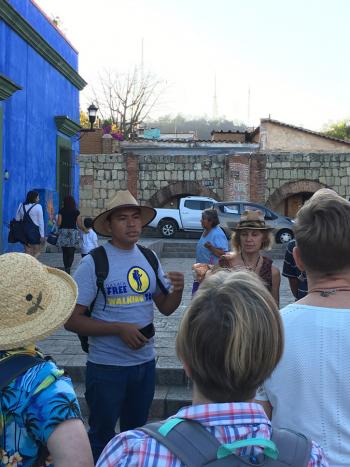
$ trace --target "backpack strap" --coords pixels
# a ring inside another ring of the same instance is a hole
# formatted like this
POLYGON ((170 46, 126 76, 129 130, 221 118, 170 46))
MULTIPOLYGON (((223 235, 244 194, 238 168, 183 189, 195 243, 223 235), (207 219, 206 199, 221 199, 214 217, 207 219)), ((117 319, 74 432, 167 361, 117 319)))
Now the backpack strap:
POLYGON ((156 278, 156 282, 163 295, 168 295, 169 293, 168 289, 166 288, 160 279, 158 274, 159 266, 158 260, 154 252, 150 249, 139 244, 137 244, 137 246, 140 251, 145 257, 148 262, 152 268, 155 274, 156 278))
POLYGON ((302 467, 307 467, 310 459, 312 448, 312 440, 299 433, 292 430, 281 428, 273 428, 271 438, 277 446, 279 453, 277 461, 272 462, 271 459, 267 460, 265 464, 266 467, 274 466, 302 467))
POLYGON ((104 282, 108 275, 109 271, 109 264, 107 254, 105 249, 102 245, 90 251, 89 253, 92 257, 94 261, 95 269, 96 281, 97 291, 94 299, 91 304, 89 308, 89 312, 88 316, 91 316, 92 311, 94 306, 99 292, 103 293, 104 301, 104 309, 106 305, 107 299, 104 287, 104 282))
POLYGON ((198 422, 186 419, 174 418, 164 422, 156 422, 148 424, 139 429, 154 438, 167 448, 187 466, 194 467, 199 467, 217 459, 217 452, 220 445, 216 438, 212 435, 198 422))
POLYGON ((223 445, 202 425, 198 421, 178 418, 173 418, 163 422, 150 423, 139 429, 154 438, 167 448, 188 467, 198 467, 207 465, 238 467, 254 465, 245 457, 241 457, 234 454, 236 448, 258 445, 264 448, 264 455, 259 455, 256 459, 259 465, 266 467, 307 467, 310 459, 312 447, 312 441, 301 434, 288 429, 273 429, 271 440, 251 438, 236 441, 230 444, 223 445))
POLYGON ((29 369, 39 364, 44 362, 45 360, 39 357, 34 356, 25 354, 16 354, 5 358, 0 361, 0 391, 6 387, 15 379, 29 369))

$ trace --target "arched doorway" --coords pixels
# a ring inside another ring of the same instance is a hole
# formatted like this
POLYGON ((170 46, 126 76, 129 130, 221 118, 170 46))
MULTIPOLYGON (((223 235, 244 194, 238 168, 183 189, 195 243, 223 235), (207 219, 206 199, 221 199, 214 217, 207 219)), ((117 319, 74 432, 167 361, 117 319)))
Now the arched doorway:
POLYGON ((305 180, 297 180, 299 181, 287 182, 273 192, 273 194, 267 199, 266 205, 276 212, 293 218, 304 203, 318 190, 325 187, 325 185, 315 181, 305 180))
POLYGON ((199 196, 206 196, 211 197, 219 201, 220 199, 216 193, 210 189, 204 186, 198 181, 178 181, 160 189, 149 199, 148 203, 153 207, 159 207, 178 208, 178 200, 183 197, 192 195, 199 196))

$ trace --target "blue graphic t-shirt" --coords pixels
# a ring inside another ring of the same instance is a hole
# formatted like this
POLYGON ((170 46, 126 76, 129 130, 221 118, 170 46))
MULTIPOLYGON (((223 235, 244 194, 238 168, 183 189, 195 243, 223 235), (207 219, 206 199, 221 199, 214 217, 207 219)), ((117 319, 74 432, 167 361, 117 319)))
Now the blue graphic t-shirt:
MULTIPOLYGON (((22 375, 17 378, 8 386, 0 391, 0 467, 12 466, 19 467, 30 467, 37 458, 42 447, 46 446, 48 438, 59 424, 70 419, 81 418, 79 406, 70 379, 62 375, 64 370, 59 370, 53 362, 46 361, 28 370, 22 375)), ((0 351, 0 360, 7 354, 0 351)), ((52 464, 44 461, 42 465, 46 467, 52 464)))
MULTIPOLYGON (((136 245, 130 250, 119 249, 108 242, 103 245, 107 253, 109 264, 109 273, 104 283, 104 287, 106 295, 106 304, 102 293, 98 294, 92 313, 92 318, 108 322, 118 322, 136 324, 138 328, 142 328, 153 322, 154 315, 153 304, 153 295, 162 293, 157 288, 155 274, 151 266, 136 245)), ((141 348, 137 350, 130 349, 118 335, 109 336, 89 336, 89 351, 88 360, 93 363, 109 365, 126 366, 138 365, 150 361, 155 358, 154 341, 153 337, 141 348)), ((77 303, 84 306, 90 306, 96 295, 97 289, 94 261, 90 254, 83 258, 75 273, 74 278, 78 285, 79 293, 77 303)), ((168 289, 170 286, 159 263, 158 277, 168 289)))
POLYGON ((209 242, 216 248, 220 248, 226 253, 229 249, 228 241, 224 232, 219 226, 214 226, 205 237, 202 235, 197 244, 196 251, 196 262, 200 263, 211 264, 217 264, 219 259, 219 258, 212 253, 209 249, 204 246, 205 242, 209 242))

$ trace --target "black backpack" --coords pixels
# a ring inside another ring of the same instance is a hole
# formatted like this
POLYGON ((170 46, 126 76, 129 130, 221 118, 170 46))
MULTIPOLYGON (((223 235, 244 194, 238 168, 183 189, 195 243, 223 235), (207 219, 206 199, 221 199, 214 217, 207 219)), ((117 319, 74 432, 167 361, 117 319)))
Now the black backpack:
POLYGON ((310 459, 312 447, 312 441, 301 434, 288 429, 273 429, 271 440, 252 438, 237 441, 227 445, 221 445, 217 439, 202 425, 198 422, 193 420, 172 418, 166 421, 150 423, 139 429, 154 438, 166 447, 188 467, 214 466, 219 467, 245 467, 250 466, 273 467, 307 467, 310 459), (265 447, 264 454, 260 455, 253 459, 236 455, 233 451, 239 447, 255 446, 265 447), (272 440, 277 450, 269 448, 272 440))
MULTIPOLYGON (((97 290, 95 297, 88 309, 86 311, 84 315, 90 317, 92 313, 96 300, 100 291, 103 295, 105 301, 104 306, 105 308, 107 299, 104 287, 104 282, 108 275, 109 271, 109 263, 105 248, 102 245, 89 252, 94 261, 95 267, 96 282, 97 290)), ((142 254, 143 254, 155 273, 157 285, 163 294, 166 295, 169 293, 168 291, 159 278, 158 271, 158 261, 153 251, 141 245, 137 244, 137 246, 142 254)), ((87 353, 89 349, 88 336, 83 336, 78 334, 82 350, 87 353)))
POLYGON ((0 391, 6 387, 16 378, 21 375, 26 371, 31 368, 41 363, 45 362, 45 359, 38 356, 34 356, 25 354, 15 354, 0 360, 0 391))
POLYGON ((37 203, 35 203, 26 211, 23 203, 22 205, 23 213, 23 218, 20 220, 12 219, 9 224, 9 228, 8 241, 10 243, 23 243, 21 244, 35 243, 39 240, 40 242, 40 235, 38 226, 34 223, 29 215, 30 211, 34 208, 37 203))

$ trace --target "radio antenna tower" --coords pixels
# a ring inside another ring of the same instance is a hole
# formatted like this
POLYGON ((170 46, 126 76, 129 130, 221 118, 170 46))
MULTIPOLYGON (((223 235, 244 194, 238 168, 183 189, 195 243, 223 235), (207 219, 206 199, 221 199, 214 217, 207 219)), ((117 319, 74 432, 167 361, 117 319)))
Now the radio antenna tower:
POLYGON ((247 109, 247 126, 250 127, 250 99, 251 101, 250 85, 248 88, 248 92, 247 109))
POLYGON ((218 117, 218 103, 217 99, 216 84, 216 73, 214 76, 214 88, 213 105, 213 117, 215 121, 218 117))
POLYGON ((141 79, 143 78, 144 70, 144 39, 142 36, 141 43, 141 54, 140 69, 141 79))

